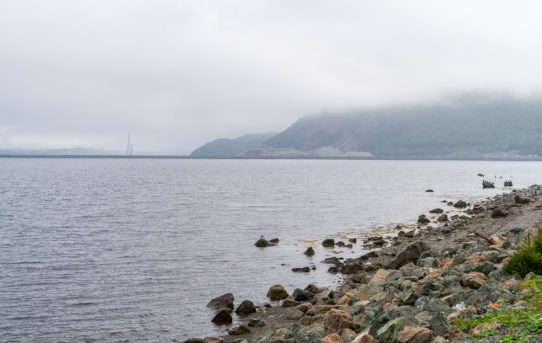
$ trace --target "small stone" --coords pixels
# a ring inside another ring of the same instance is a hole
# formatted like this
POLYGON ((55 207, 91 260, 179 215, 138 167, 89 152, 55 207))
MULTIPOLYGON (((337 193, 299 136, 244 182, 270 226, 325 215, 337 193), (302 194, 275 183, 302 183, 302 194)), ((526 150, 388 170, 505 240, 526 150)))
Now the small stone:
POLYGON ((378 342, 374 337, 369 334, 365 334, 355 341, 352 343, 378 343, 378 342))
POLYGON ((347 240, 351 243, 356 243, 357 242, 357 238, 350 238, 347 240))
POLYGON ((286 318, 290 320, 298 320, 305 316, 305 313, 294 308, 292 308, 288 313, 286 318))
POLYGON ((296 289, 295 289, 292 295, 295 300, 300 302, 309 300, 309 292, 298 288, 296 289))
POLYGON ((252 318, 254 319, 250 319, 249 323, 248 321, 248 326, 251 327, 259 328, 264 326, 266 325, 265 321, 261 320, 262 319, 252 318))
POLYGON ((425 225, 430 223, 430 220, 429 219, 424 216, 426 215, 420 215, 418 218, 417 222, 420 224, 425 225))
POLYGON ((295 272, 302 272, 306 273, 310 272, 310 267, 306 266, 307 267, 293 268, 292 267, 292 271, 295 272))
POLYGON ((310 284, 304 289, 307 291, 313 294, 318 294, 322 292, 323 291, 314 284, 310 284))
POLYGON ((205 337, 204 340, 205 343, 221 343, 224 341, 220 338, 216 337, 205 337))
POLYGON ((307 310, 313 306, 310 302, 305 302, 296 306, 297 309, 303 312, 307 312, 307 310))
POLYGON ((273 243, 267 240, 262 237, 256 241, 255 244, 256 247, 260 247, 260 248, 272 246, 276 245, 276 243, 273 243))
POLYGON ((251 332, 249 328, 243 325, 241 325, 228 331, 228 334, 231 335, 241 335, 248 334, 251 332))
POLYGON ((287 298, 282 303, 282 307, 286 308, 291 307, 293 307, 299 305, 299 302, 294 300, 295 299, 287 298))
POLYGON ((268 292, 267 295, 271 300, 280 300, 284 299, 288 297, 288 293, 287 292, 282 285, 278 284, 271 287, 268 292))
POLYGON ((185 343, 205 343, 205 340, 197 338, 190 338, 184 341, 182 342, 185 343))
POLYGON ((306 249, 304 253, 307 256, 313 256, 315 253, 313 248, 311 247, 310 247, 306 249))
POLYGON ((465 287, 467 287, 475 289, 479 289, 484 283, 487 278, 488 277, 483 274, 478 272, 471 272, 467 274, 463 274, 461 277, 461 284, 465 287))
POLYGON ((279 239, 278 238, 274 238, 268 241, 273 244, 277 244, 279 243, 279 239))

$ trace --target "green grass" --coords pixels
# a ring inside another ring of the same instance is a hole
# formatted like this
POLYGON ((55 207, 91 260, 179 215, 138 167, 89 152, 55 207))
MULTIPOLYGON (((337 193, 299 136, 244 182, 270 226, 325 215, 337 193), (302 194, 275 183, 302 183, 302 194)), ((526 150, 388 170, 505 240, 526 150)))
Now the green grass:
POLYGON ((542 276, 534 275, 530 278, 519 282, 518 286, 520 291, 527 290, 529 291, 522 299, 526 301, 534 308, 537 313, 542 314, 542 276))
MULTIPOLYGON (((484 315, 471 320, 467 320, 462 318, 456 318, 455 324, 459 330, 467 331, 476 326, 483 323, 496 323, 504 325, 506 334, 501 338, 501 342, 525 342, 539 334, 542 334, 542 315, 534 308, 520 308, 516 309, 495 310, 484 315)), ((497 331, 492 329, 487 329, 476 335, 467 335, 467 337, 476 338, 487 337, 497 333, 497 331)))
POLYGON ((542 229, 538 229, 537 233, 534 236, 530 236, 523 242, 518 251, 507 260, 503 267, 503 272, 507 274, 518 274, 523 277, 532 271, 536 274, 542 274, 542 229))

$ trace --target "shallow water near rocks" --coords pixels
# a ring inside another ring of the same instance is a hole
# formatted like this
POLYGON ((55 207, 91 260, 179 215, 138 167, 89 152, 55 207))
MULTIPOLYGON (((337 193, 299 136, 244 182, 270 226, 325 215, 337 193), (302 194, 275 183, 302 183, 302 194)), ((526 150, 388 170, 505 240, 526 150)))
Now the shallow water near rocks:
POLYGON ((353 248, 324 249, 319 245, 323 238, 344 239, 391 232, 397 223, 415 224, 418 215, 436 207, 451 210, 441 200, 462 200, 475 201, 504 192, 503 182, 510 178, 517 189, 542 182, 541 162, 270 160, 51 159, 0 159, 0 342, 66 342, 92 340, 112 342, 181 341, 187 338, 223 334, 225 330, 210 323, 214 311, 204 307, 209 300, 226 292, 234 292, 236 305, 246 298, 263 304, 268 287, 276 283, 282 283, 289 292, 313 282, 321 286, 335 286, 340 279, 326 271, 328 266, 318 262, 329 256, 358 257, 363 250, 359 241, 353 248), (256 248, 253 243, 261 236, 281 239, 277 247, 256 248), (476 173, 485 173, 487 179, 496 183, 497 189, 481 189, 482 180, 476 173), (313 266, 317 268, 309 273, 292 273, 291 267, 313 266), (316 255, 310 258, 301 253, 309 246, 314 246, 316 255))

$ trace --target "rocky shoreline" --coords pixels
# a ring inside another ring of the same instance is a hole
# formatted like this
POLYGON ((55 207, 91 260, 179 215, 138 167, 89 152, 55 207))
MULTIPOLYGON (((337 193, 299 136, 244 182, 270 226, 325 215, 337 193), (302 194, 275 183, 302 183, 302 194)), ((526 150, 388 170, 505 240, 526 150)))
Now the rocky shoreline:
MULTIPOLYGON (((484 323, 467 329, 457 324, 459 320, 475 318, 497 309, 514 311, 528 307, 518 286, 519 276, 505 275, 502 271, 503 262, 515 252, 517 247, 533 228, 542 226, 542 186, 531 186, 472 205, 464 202, 447 203, 462 212, 450 216, 442 209, 436 209, 418 217, 419 230, 399 231, 396 237, 370 237, 365 246, 380 248, 357 258, 343 260, 336 258, 327 259, 331 272, 343 273, 348 277, 339 289, 331 290, 309 285, 304 289, 296 289, 290 294, 280 285, 272 286, 268 293, 271 302, 258 307, 249 301, 243 301, 235 311, 241 319, 240 324, 230 328, 229 335, 221 338, 189 339, 185 343, 222 342, 246 343, 297 342, 309 343, 386 342, 497 342, 511 330, 510 326, 484 323)), ((213 321, 218 324, 232 324, 231 313, 234 309, 233 295, 227 294, 210 302, 209 306, 218 311, 213 321)), ((542 335, 538 334, 523 341, 541 342, 542 335)))

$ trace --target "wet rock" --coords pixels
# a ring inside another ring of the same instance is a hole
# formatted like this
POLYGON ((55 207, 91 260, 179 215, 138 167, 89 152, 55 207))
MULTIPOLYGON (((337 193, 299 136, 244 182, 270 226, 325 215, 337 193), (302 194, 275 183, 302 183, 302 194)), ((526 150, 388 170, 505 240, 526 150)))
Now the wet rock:
POLYGON ((429 219, 424 216, 426 215, 420 215, 418 218, 417 223, 424 225, 431 223, 429 219))
POLYGON ((252 313, 256 312, 256 308, 251 300, 244 300, 237 308, 235 311, 236 313, 237 314, 241 316, 245 316, 252 313))
POLYGON ((433 192, 435 191, 431 189, 427 189, 427 190, 424 191, 426 192, 433 192))
POLYGON ((205 340, 197 338, 190 338, 184 341, 182 342, 185 343, 206 343, 205 340))
POLYGON ((357 242, 357 238, 350 238, 347 240, 351 243, 356 243, 357 242))
POLYGON ((278 238, 274 238, 268 241, 271 242, 269 243, 275 244, 275 245, 279 243, 279 239, 278 238))
POLYGON ((308 248, 304 251, 304 254, 307 256, 313 256, 315 253, 313 248, 311 247, 310 247, 308 248))
POLYGON ((325 343, 342 343, 341 338, 338 334, 334 333, 332 334, 331 334, 322 338, 322 342, 325 343))
POLYGON ((266 324, 266 322, 258 318, 252 318, 254 319, 250 319, 249 323, 248 321, 248 326, 251 327, 259 328, 265 326, 266 324))
POLYGON ((248 334, 251 332, 249 328, 243 325, 242 325, 228 331, 228 334, 231 335, 241 335, 248 334))
POLYGON ((258 247, 262 248, 265 247, 274 246, 277 244, 267 240, 262 237, 255 242, 255 246, 258 247))
POLYGON ((441 215, 437 218, 438 223, 439 222, 448 222, 449 220, 447 214, 443 214, 441 215))
POLYGON ((402 266, 410 262, 416 263, 419 257, 424 251, 429 250, 429 247, 422 241, 417 241, 410 244, 402 251, 386 266, 390 269, 398 269, 402 266))
POLYGON ((295 272, 302 272, 306 273, 310 272, 310 267, 306 266, 307 267, 293 268, 292 267, 292 271, 295 272))
POLYGON ((278 284, 273 286, 268 290, 267 297, 268 297, 272 300, 280 300, 284 299, 288 297, 288 293, 287 292, 282 285, 278 284))
POLYGON ((397 337, 397 343, 430 343, 437 335, 431 330, 426 328, 422 328, 409 326, 405 326, 402 331, 400 331, 397 337))
POLYGON ((436 208, 430 211, 429 212, 433 214, 439 214, 444 212, 443 209, 439 208, 436 208))
POLYGON ((310 309, 313 305, 311 304, 313 303, 307 302, 300 304, 296 306, 297 309, 303 312, 307 312, 309 308, 310 309))
POLYGON ((335 242, 334 239, 325 239, 322 243, 323 246, 326 247, 331 247, 331 248, 335 246, 335 242))
POLYGON ((453 206, 456 208, 465 208, 467 207, 467 203, 465 201, 461 200, 457 201, 453 206))
POLYGON ((325 314, 323 322, 324 324, 324 328, 323 335, 324 337, 333 333, 342 334, 344 329, 350 328, 353 323, 352 316, 348 313, 344 311, 336 309, 331 309, 325 314))
POLYGON ((212 322, 218 325, 224 325, 231 324, 232 322, 232 317, 230 313, 231 311, 228 309, 220 309, 215 315, 212 320, 212 322))
POLYGON ((207 305, 207 307, 212 308, 217 310, 223 308, 233 310, 234 308, 234 297, 232 293, 227 293, 223 295, 215 298, 210 301, 207 305))
POLYGON ((310 293, 307 291, 306 291, 299 288, 295 289, 292 295, 295 300, 299 302, 301 302, 309 300, 310 296, 310 293))
POLYGON ((491 217, 494 218, 503 218, 507 216, 507 214, 503 211, 500 209, 494 209, 492 212, 491 217))
POLYGON ((334 244, 339 247, 344 247, 345 245, 345 243, 343 241, 339 241, 334 244))

